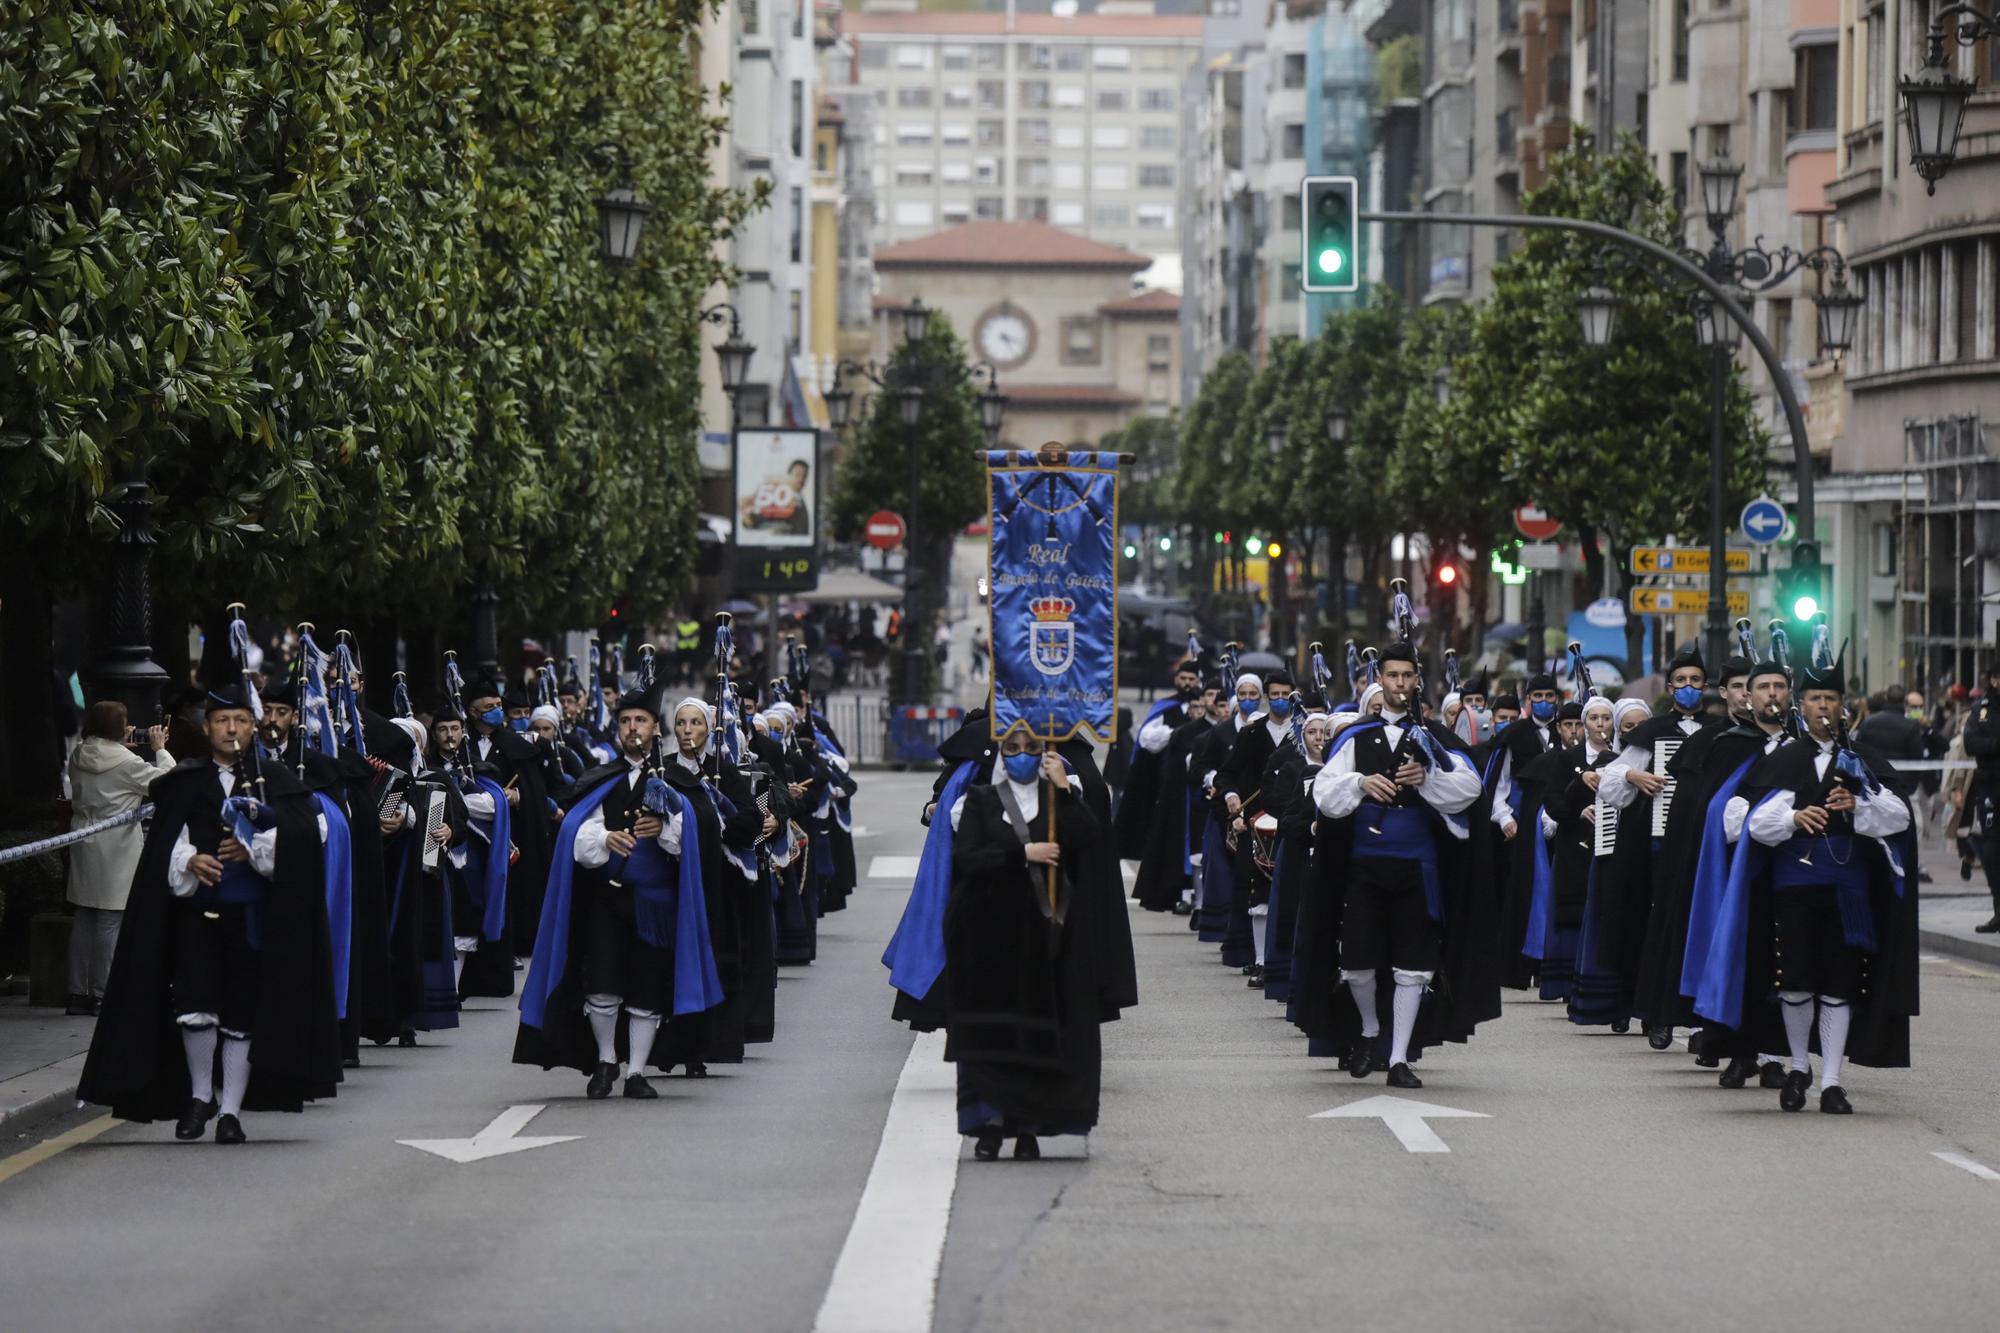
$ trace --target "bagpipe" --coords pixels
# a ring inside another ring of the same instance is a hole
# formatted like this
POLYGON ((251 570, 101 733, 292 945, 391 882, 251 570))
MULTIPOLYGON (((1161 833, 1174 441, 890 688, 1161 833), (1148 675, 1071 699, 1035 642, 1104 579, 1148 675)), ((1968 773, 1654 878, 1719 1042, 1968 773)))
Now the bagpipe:
MULTIPOLYGON (((631 823, 613 830, 607 817, 607 832, 634 833, 639 819, 649 816, 665 822, 679 804, 664 777, 666 759, 661 735, 657 728, 641 767, 640 800, 631 813, 631 823)), ((657 686, 656 649, 651 643, 641 644, 636 691, 649 695, 657 686)), ((606 879, 612 887, 622 887, 622 877, 630 856, 613 852, 606 863, 606 879)), ((693 836, 693 830, 684 830, 684 835, 693 836)))
MULTIPOLYGON (((247 748, 229 741, 231 762, 243 766, 236 787, 224 801, 220 819, 222 836, 239 841, 247 851, 256 831, 272 824, 266 805, 266 779, 263 771, 261 750, 253 738, 247 748)), ((229 640, 231 653, 237 664, 240 685, 255 725, 262 726, 264 712, 251 663, 251 639, 243 614, 247 607, 241 602, 230 604, 229 640)))

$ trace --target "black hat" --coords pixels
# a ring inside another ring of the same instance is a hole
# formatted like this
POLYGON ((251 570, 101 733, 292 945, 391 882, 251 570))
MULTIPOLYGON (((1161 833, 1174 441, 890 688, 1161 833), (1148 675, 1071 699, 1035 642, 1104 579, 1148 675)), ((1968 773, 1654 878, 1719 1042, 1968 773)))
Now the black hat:
POLYGON ((1392 661, 1401 661, 1416 666, 1418 660, 1414 647, 1407 642, 1397 641, 1387 645, 1378 652, 1378 664, 1385 665, 1392 661))
POLYGON ((299 688, 296 682, 288 678, 271 684, 261 692, 261 700, 268 705, 278 705, 296 709, 299 692, 299 688))
MULTIPOLYGON (((1813 656, 1819 659, 1801 668, 1797 681, 1797 688, 1802 693, 1815 690, 1830 691, 1844 695, 1844 646, 1839 658, 1832 657, 1823 651, 1816 651, 1813 656)), ((1819 643, 1824 647, 1823 635, 1819 643)))
POLYGON ((1184 655, 1174 660, 1170 667, 1169 675, 1173 676, 1183 673, 1191 673, 1199 676, 1201 672, 1200 663, 1184 655))
POLYGON ((1692 667, 1702 670, 1705 678, 1707 671, 1700 652, 1698 640, 1691 639, 1678 650, 1667 664, 1666 671, 1668 675, 1681 668, 1692 667))
POLYGON ((454 710, 453 703, 448 697, 440 696, 429 703, 426 710, 430 715, 433 729, 439 722, 461 720, 454 710))
POLYGON ((1204 691, 1212 689, 1221 692, 1227 692, 1228 688, 1220 668, 1212 668, 1203 674, 1202 687, 1204 691))
POLYGON ((1564 703, 1560 706, 1557 716, 1557 720, 1580 720, 1583 715, 1583 704, 1575 699, 1564 703))
POLYGON ((204 702, 204 716, 219 711, 230 709, 251 711, 249 690, 240 682, 235 682, 208 690, 204 702))
POLYGON ((1557 687, 1556 679, 1552 674, 1545 672, 1540 672, 1531 676, 1527 682, 1525 692, 1530 693, 1543 690, 1555 691, 1557 687))
POLYGON ((508 690, 503 697, 503 708, 511 710, 519 710, 531 708, 531 704, 525 692, 517 688, 508 690))
POLYGON ((1725 660, 1721 677, 1721 683, 1740 677, 1749 677, 1754 671, 1754 664, 1750 659, 1739 654, 1732 654, 1725 660))
POLYGON ((1484 671, 1461 684, 1460 691, 1461 698, 1475 695, 1483 697, 1487 696, 1489 692, 1489 681, 1484 671))
POLYGON ((1270 670, 1264 674, 1262 678, 1266 689, 1273 685, 1278 684, 1295 687, 1296 683, 1288 669, 1281 666, 1270 670))
POLYGON ((1316 688, 1310 688, 1296 695, 1298 705, 1309 712, 1326 710, 1328 703, 1326 696, 1322 691, 1316 688))
POLYGON ((656 690, 636 689, 623 695, 619 700, 615 711, 620 714, 626 711, 635 710, 643 711, 651 715, 658 721, 662 715, 662 706, 656 690))
POLYGON ((1490 701, 1491 707, 1496 711, 1503 709, 1519 712, 1521 708, 1521 702, 1517 695, 1510 693, 1502 693, 1492 697, 1490 701))
POLYGON ((1752 684, 1758 679, 1775 674, 1783 677, 1789 682, 1793 676, 1790 669, 1775 660, 1767 660, 1755 664, 1749 672, 1749 677, 1752 684))
POLYGON ((580 696, 585 692, 583 684, 573 676, 560 682, 557 692, 558 697, 573 696, 580 696))

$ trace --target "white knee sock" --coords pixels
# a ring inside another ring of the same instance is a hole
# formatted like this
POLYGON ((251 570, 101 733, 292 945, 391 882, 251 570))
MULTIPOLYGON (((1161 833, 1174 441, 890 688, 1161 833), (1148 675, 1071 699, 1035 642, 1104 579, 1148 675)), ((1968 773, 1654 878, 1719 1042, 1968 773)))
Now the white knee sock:
POLYGON ((1413 979, 1407 980, 1399 974, 1396 980, 1392 999, 1393 1010, 1392 1045, 1389 1058, 1391 1065, 1407 1063, 1407 1052, 1421 1005, 1425 982, 1413 979))
POLYGON ((1844 1061, 1844 1054, 1851 1021, 1851 1008, 1846 1001, 1821 997, 1819 1012, 1819 1030, 1823 1062, 1821 1082, 1822 1088, 1840 1086, 1844 1061))
POLYGON ((250 1071, 250 1040, 246 1037, 224 1037, 221 1044, 222 1082, 220 1114, 240 1115, 250 1071))
POLYGON ((586 1013, 597 1044, 597 1059, 600 1064, 613 1064, 617 1063, 616 1042, 618 1011, 615 1001, 608 1012, 599 1004, 593 1001, 586 1004, 586 1013))
POLYGON ((197 1028, 183 1026, 182 1036, 191 1082, 191 1094, 194 1099, 206 1102, 214 1099, 213 1078, 214 1059, 217 1045, 217 1029, 213 1026, 197 1028))
POLYGON ((1811 993, 1795 992, 1781 992, 1779 997, 1791 1060, 1790 1067, 1792 1071, 1810 1073, 1809 1044, 1814 1012, 1811 993))
POLYGON ((645 1073, 661 1020, 659 1016, 648 1012, 627 1010, 627 1024, 629 1057, 626 1070, 628 1075, 645 1073))
POLYGON ((1261 968, 1265 962, 1266 942, 1265 920, 1268 915, 1268 906, 1259 906, 1249 910, 1254 944, 1254 960, 1256 965, 1261 968))
POLYGON ((1377 977, 1375 971, 1342 973, 1360 1013, 1361 1037, 1372 1040, 1379 1035, 1379 1022, 1376 1003, 1377 977))

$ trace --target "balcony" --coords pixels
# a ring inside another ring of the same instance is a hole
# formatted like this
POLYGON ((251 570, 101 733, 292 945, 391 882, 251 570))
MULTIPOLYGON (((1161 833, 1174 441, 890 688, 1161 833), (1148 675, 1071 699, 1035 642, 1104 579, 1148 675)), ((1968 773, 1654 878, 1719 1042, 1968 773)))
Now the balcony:
POLYGON ((1495 141, 1496 155, 1504 163, 1512 163, 1518 156, 1519 108, 1509 108, 1497 114, 1495 124, 1495 141))

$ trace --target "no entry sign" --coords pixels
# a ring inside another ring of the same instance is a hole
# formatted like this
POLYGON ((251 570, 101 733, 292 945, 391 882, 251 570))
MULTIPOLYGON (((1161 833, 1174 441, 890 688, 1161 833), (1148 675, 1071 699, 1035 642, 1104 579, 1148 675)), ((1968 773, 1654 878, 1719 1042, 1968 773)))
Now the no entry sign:
POLYGON ((894 550, 902 544, 905 534, 905 524, 901 517, 892 511, 878 510, 869 516, 865 524, 865 539, 869 546, 885 551, 894 550))

